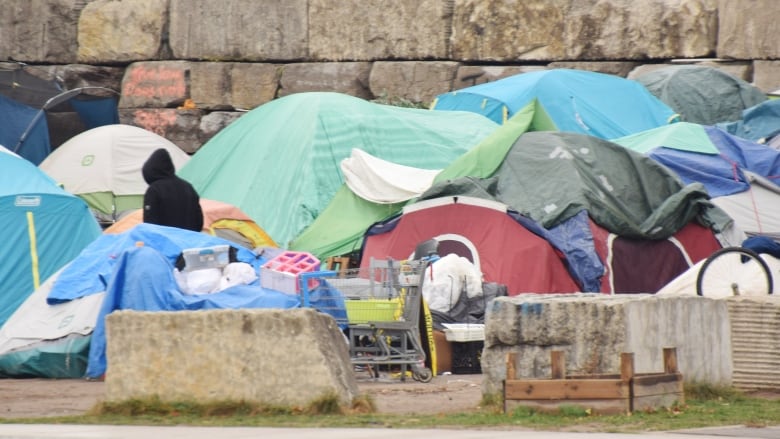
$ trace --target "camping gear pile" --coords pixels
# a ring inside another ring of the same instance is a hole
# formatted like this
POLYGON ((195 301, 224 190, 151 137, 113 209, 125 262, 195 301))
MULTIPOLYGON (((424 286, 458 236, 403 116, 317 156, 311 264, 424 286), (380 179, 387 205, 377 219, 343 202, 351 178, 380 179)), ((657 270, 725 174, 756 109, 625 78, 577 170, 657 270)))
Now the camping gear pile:
MULTIPOLYGON (((750 87, 730 78, 742 102, 703 120, 695 102, 680 101, 680 88, 703 85, 680 78, 683 73, 725 79, 705 69, 677 68, 636 81, 599 73, 562 69, 530 72, 440 95, 429 110, 382 105, 337 93, 300 93, 277 99, 250 111, 221 131, 190 158, 168 141, 139 128, 109 122, 71 138, 49 155, 53 142, 29 142, 34 136, 47 137, 37 123, 62 99, 50 97, 57 87, 39 79, 21 78, 48 90, 27 110, 5 95, 0 74, 0 102, 15 119, 13 138, 2 138, 28 159, 0 149, 4 185, 0 215, 6 216, 6 254, 18 254, 0 273, 4 293, 0 297, 0 376, 99 377, 106 371, 104 316, 117 309, 156 310, 312 306, 341 319, 347 309, 333 310, 345 297, 328 293, 326 280, 312 284, 312 295, 303 301, 297 273, 293 278, 294 289, 273 287, 261 267, 285 251, 308 254, 318 261, 347 256, 353 270, 370 270, 373 261, 418 259, 421 243, 429 243, 431 259, 418 291, 432 325, 415 323, 417 333, 429 326, 454 332, 458 324, 481 324, 490 301, 499 296, 532 293, 554 294, 583 292, 613 294, 657 292, 722 247, 741 243, 747 234, 780 233, 776 208, 778 152, 767 145, 777 133, 774 100, 765 101, 750 87), (202 197, 205 234, 141 223, 140 199, 145 189, 139 170, 150 150, 163 147, 180 156, 177 174, 192 183, 202 197), (219 264, 192 271, 194 257, 208 257, 201 250, 232 248, 228 262, 220 250, 219 264), (90 208, 112 224, 102 235, 90 208)), ((405 361, 416 368, 420 352, 430 357, 433 341, 423 336, 405 361)), ((77 112, 107 100, 67 100, 77 112)), ((394 338, 414 342, 403 331, 394 338)))

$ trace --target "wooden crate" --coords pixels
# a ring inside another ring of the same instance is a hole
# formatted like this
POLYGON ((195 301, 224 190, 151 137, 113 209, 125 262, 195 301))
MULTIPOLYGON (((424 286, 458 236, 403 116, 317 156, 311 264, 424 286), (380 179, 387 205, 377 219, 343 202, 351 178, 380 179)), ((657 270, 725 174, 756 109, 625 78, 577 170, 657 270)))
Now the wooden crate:
POLYGON ((584 375, 565 375, 565 359, 563 351, 551 351, 551 379, 516 379, 516 353, 510 353, 507 357, 507 378, 504 382, 504 409, 507 414, 518 406, 530 407, 543 411, 558 411, 561 406, 576 406, 588 409, 595 413, 613 414, 667 407, 684 402, 683 379, 678 370, 676 352, 676 348, 663 348, 664 371, 659 373, 646 373, 638 374, 634 372, 634 353, 621 353, 619 374, 584 375))

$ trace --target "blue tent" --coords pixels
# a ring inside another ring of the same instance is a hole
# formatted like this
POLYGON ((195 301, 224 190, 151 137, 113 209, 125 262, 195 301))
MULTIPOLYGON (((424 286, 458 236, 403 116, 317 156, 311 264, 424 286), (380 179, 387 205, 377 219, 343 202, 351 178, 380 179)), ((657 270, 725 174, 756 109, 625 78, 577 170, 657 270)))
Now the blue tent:
POLYGON ((648 155, 672 170, 687 184, 698 182, 703 184, 712 198, 737 193, 749 190, 750 182, 743 171, 749 171, 770 181, 780 184, 780 152, 754 142, 732 135, 719 128, 685 122, 681 122, 670 126, 662 127, 613 140, 613 142, 648 155))
POLYGON ((55 182, 29 161, 0 146, 0 223, 2 227, 0 234, 0 252, 3 256, 3 262, 0 266, 0 326, 43 281, 76 256, 82 249, 100 235, 100 228, 84 201, 58 187, 55 182))
POLYGON ((461 110, 479 113, 498 123, 503 123, 535 98, 546 113, 560 131, 586 134, 606 139, 620 137, 664 125, 674 121, 676 116, 673 110, 650 93, 638 82, 611 75, 587 71, 564 69, 553 69, 525 73, 439 95, 432 106, 433 110, 461 110))
POLYGON ((0 69, 0 124, 3 128, 0 132, 0 144, 37 165, 55 148, 80 132, 100 126, 119 123, 118 112, 118 95, 116 91, 101 87, 82 87, 65 91, 57 81, 43 79, 27 71, 23 66, 11 69, 0 69))

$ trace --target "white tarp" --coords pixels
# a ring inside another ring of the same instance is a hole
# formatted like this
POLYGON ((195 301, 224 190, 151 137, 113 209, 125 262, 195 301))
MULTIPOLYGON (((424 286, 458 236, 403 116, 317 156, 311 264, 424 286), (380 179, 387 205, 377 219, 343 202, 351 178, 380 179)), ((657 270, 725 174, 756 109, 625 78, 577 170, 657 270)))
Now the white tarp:
POLYGON ((780 237, 780 187, 768 180, 755 174, 745 171, 746 175, 751 181, 749 190, 735 194, 713 198, 712 202, 723 210, 734 220, 737 227, 748 234, 770 235, 780 237))
MULTIPOLYGON (((723 258, 719 261, 717 267, 723 273, 712 273, 712 275, 731 276, 726 280, 737 283, 740 287, 741 295, 747 296, 766 295, 765 290, 766 281, 762 274, 761 268, 752 259, 743 264, 738 253, 721 255, 717 259, 723 258)), ((669 283, 655 294, 659 296, 676 296, 697 295, 696 284, 698 275, 704 260, 697 263, 669 283)), ((760 254, 761 258, 766 262, 773 276, 773 295, 780 294, 780 278, 774 275, 780 272, 780 260, 768 254, 760 254)), ((705 292, 705 297, 719 298, 734 296, 727 291, 705 292)), ((712 270, 711 266, 708 270, 712 270)))
POLYGON ((416 168, 397 164, 377 158, 357 148, 352 148, 350 157, 343 160, 340 165, 346 183, 353 193, 366 200, 381 204, 391 204, 409 200, 420 195, 431 186, 435 177, 441 171, 416 168))

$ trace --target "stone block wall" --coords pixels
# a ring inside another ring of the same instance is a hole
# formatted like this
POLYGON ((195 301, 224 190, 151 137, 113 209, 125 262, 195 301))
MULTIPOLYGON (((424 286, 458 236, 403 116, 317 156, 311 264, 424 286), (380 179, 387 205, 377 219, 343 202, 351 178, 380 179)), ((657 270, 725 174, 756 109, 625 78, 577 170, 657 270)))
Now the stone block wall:
POLYGON ((190 154, 245 111, 282 96, 305 91, 332 91, 369 99, 398 100, 426 106, 439 94, 526 71, 548 68, 586 69, 628 77, 669 62, 706 63, 738 75, 768 92, 780 88, 780 44, 776 43, 774 25, 780 18, 780 2, 769 0, 531 0, 400 0, 388 3, 377 0, 295 0, 289 1, 211 0, 0 0, 0 60, 20 61, 43 73, 61 75, 69 88, 76 84, 108 86, 122 93, 120 121, 147 128, 177 143, 190 154))

